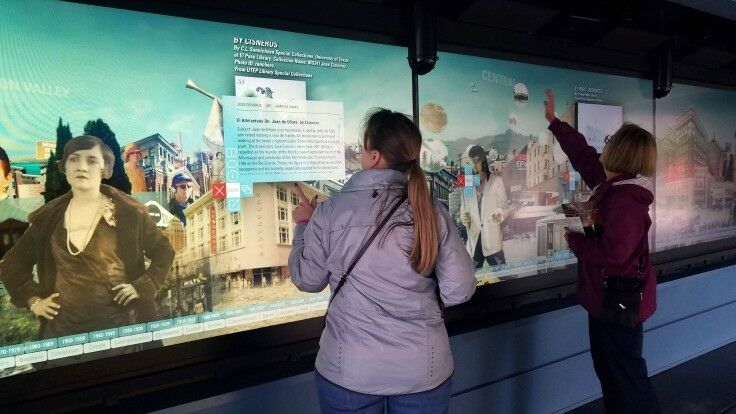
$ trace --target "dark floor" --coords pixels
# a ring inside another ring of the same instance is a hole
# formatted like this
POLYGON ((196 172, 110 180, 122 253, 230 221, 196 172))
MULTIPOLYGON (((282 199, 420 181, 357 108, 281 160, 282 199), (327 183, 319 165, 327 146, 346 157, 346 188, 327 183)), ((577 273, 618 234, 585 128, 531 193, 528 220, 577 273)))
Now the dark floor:
MULTIPOLYGON (((652 379, 662 408, 662 412, 668 414, 736 414, 736 342, 715 350, 656 375, 652 379)), ((598 399, 586 405, 571 411, 567 414, 587 414, 604 412, 602 400, 598 399)))

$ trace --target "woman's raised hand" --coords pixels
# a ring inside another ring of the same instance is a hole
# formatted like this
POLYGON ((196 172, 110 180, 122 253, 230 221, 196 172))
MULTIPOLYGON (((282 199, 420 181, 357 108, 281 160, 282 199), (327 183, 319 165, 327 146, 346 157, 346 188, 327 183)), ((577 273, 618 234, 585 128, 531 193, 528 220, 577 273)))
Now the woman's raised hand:
POLYGON ((310 200, 309 199, 298 184, 294 183, 296 193, 299 199, 299 203, 297 207, 293 210, 292 216, 295 223, 301 223, 308 222, 317 206, 317 194, 310 200))
POLYGON ((555 111, 555 107, 554 96, 552 90, 548 89, 546 91, 545 89, 546 99, 544 103, 545 107, 545 114, 544 112, 545 117, 550 123, 556 118, 555 111))

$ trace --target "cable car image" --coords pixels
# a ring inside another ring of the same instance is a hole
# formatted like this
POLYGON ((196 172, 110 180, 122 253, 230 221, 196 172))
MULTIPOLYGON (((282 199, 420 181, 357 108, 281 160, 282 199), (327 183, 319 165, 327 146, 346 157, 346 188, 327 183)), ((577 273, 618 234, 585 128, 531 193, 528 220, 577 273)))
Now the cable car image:
POLYGON ((564 228, 567 224, 567 219, 564 214, 557 214, 539 220, 536 227, 537 241, 537 255, 540 257, 549 257, 554 255, 555 253, 569 250, 564 236, 565 232, 564 228))

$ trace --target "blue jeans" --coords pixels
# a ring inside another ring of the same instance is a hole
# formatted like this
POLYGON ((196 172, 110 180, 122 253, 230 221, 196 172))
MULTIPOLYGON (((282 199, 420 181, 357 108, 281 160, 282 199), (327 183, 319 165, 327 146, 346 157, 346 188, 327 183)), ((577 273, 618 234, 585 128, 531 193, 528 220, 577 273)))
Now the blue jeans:
POLYGON ((365 394, 346 389, 327 380, 315 370, 315 381, 322 414, 342 413, 379 414, 385 413, 392 414, 444 414, 448 413, 452 375, 436 388, 418 393, 385 396, 365 394))

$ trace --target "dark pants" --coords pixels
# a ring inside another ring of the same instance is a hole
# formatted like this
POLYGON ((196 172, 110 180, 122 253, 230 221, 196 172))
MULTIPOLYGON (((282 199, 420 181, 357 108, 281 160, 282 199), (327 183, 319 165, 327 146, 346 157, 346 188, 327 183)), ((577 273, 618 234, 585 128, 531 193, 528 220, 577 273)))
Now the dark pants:
POLYGON ((505 251, 501 250, 488 256, 483 255, 481 239, 479 236, 477 241, 473 258, 475 265, 475 269, 482 268, 485 260, 490 266, 497 265, 505 264, 506 262, 504 252, 505 251))
POLYGON ((603 399, 607 414, 624 413, 640 413, 653 414, 660 413, 660 407, 653 387, 649 378, 645 360, 642 356, 643 334, 641 323, 637 328, 632 329, 613 324, 602 322, 589 314, 589 334, 592 358, 596 373, 600 381, 603 394, 603 399))
POLYGON ((321 414, 345 414, 349 413, 362 414, 446 414, 449 408, 449 404, 452 376, 433 389, 418 393, 384 396, 359 393, 345 388, 330 382, 315 370, 315 382, 319 399, 321 414))

